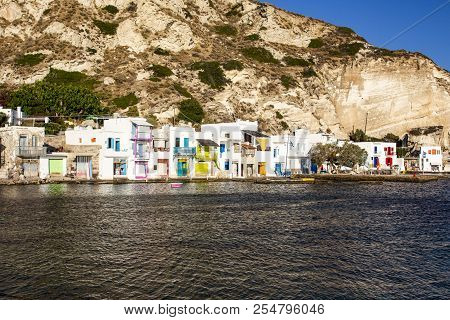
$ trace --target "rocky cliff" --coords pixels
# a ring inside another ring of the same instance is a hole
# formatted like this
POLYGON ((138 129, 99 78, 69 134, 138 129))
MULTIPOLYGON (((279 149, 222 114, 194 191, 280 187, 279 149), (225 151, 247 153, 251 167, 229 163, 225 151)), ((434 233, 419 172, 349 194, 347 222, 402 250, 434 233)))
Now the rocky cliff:
POLYGON ((238 118, 260 121, 264 130, 274 133, 302 127, 314 130, 329 130, 344 138, 354 128, 364 128, 367 119, 367 134, 380 137, 390 132, 401 136, 412 128, 428 126, 444 126, 439 142, 448 146, 450 119, 450 74, 421 54, 375 48, 348 28, 334 26, 321 21, 290 13, 260 2, 245 0, 0 0, 0 83, 7 88, 44 79, 51 68, 84 73, 98 80, 95 89, 102 97, 104 105, 112 105, 115 98, 135 93, 139 113, 143 116, 154 115, 159 123, 170 122, 181 101, 191 95, 200 102, 206 112, 206 121, 226 121, 238 118), (18 58, 32 56, 41 57, 33 63, 20 64, 18 58))

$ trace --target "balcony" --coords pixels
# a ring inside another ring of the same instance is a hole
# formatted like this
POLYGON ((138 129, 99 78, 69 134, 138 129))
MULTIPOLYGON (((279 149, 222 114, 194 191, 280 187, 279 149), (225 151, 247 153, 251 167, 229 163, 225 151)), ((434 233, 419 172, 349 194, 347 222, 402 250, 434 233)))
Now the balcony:
POLYGON ((194 156, 196 153, 196 149, 195 147, 189 148, 191 147, 174 147, 174 155, 177 156, 194 156))
POLYGON ((135 160, 146 160, 150 159, 150 153, 148 152, 142 152, 140 153, 136 153, 134 156, 135 160))
POLYGON ((151 132, 138 132, 133 134, 131 140, 136 141, 150 141, 152 140, 152 136, 151 132))
POLYGON ((17 157, 26 158, 30 159, 33 158, 38 158, 47 154, 47 147, 29 147, 19 146, 21 147, 17 147, 16 154, 17 157))
POLYGON ((205 162, 208 161, 216 161, 217 159, 217 153, 213 152, 205 153, 207 152, 199 154, 197 152, 196 157, 195 155, 196 160, 205 162))

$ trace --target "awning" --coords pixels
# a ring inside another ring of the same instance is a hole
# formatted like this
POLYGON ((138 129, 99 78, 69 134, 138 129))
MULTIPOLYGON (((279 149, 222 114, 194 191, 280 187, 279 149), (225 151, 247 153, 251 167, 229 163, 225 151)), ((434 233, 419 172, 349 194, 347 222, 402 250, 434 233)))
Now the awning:
POLYGON ((257 131, 247 130, 243 130, 241 131, 252 136, 259 138, 268 138, 270 137, 266 135, 257 131))
POLYGON ((257 148, 253 146, 245 144, 243 144, 241 145, 243 149, 252 150, 256 150, 257 148))
POLYGON ((215 147, 219 147, 219 145, 213 141, 208 139, 197 139, 197 142, 202 146, 208 146, 215 147))
POLYGON ((136 120, 131 120, 132 123, 138 125, 136 126, 140 126, 153 127, 153 126, 146 121, 145 120, 141 120, 135 119, 136 120))

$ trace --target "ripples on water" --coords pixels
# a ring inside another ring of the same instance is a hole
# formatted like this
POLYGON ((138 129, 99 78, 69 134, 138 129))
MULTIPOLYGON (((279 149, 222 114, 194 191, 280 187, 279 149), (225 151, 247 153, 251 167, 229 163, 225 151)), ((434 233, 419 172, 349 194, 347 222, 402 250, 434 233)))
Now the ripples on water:
POLYGON ((0 298, 9 299, 257 299, 450 299, 449 268, 449 181, 425 184, 392 184, 374 185, 352 184, 310 185, 257 185, 249 183, 230 183, 190 184, 173 191, 168 184, 0 186, 0 298))

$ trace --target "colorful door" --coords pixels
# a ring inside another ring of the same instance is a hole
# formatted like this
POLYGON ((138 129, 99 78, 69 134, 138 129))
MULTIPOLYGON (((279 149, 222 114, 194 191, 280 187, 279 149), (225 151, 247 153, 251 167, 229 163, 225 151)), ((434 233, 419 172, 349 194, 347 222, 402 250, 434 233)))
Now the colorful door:
POLYGON ((184 147, 187 148, 189 147, 189 138, 184 138, 184 147))
POLYGON ((374 166, 375 168, 378 167, 379 163, 379 158, 378 157, 374 157, 374 166))
POLYGON ((50 159, 49 162, 49 171, 50 175, 62 175, 63 171, 63 160, 61 159, 50 159))
POLYGON ((276 175, 280 175, 281 177, 282 173, 282 167, 281 163, 276 163, 275 166, 275 171, 276 175))
POLYGON ((177 167, 177 174, 179 177, 183 177, 187 176, 188 172, 187 160, 178 160, 177 167))
POLYGON ((265 176, 266 174, 266 163, 264 162, 259 162, 258 165, 258 174, 262 176, 265 176))

